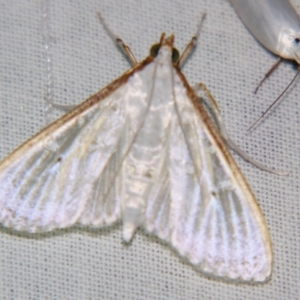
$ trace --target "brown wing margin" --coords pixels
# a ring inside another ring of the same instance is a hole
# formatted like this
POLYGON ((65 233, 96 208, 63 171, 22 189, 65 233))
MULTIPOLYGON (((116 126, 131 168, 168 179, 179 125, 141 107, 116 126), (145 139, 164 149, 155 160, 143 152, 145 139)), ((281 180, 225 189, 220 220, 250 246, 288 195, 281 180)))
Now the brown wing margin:
POLYGON ((64 124, 87 109, 98 103, 107 97, 122 85, 126 83, 129 77, 130 77, 136 72, 141 70, 145 67, 150 63, 153 62, 153 57, 149 56, 134 67, 127 71, 108 85, 96 93, 85 100, 80 104, 70 111, 44 128, 26 141, 24 142, 0 162, 0 165, 11 158, 16 153, 21 149, 23 150, 30 147, 35 144, 36 140, 46 135, 48 135, 58 128, 63 124, 64 124))
POLYGON ((198 97, 188 83, 183 73, 182 73, 177 65, 174 65, 174 68, 181 79, 185 88, 186 88, 188 97, 189 97, 203 124, 203 129, 206 133, 208 138, 216 150, 216 153, 223 164, 227 166, 226 169, 230 171, 229 175, 234 183, 235 182, 237 187, 239 187, 239 194, 242 194, 244 199, 246 200, 253 211, 253 214, 256 220, 259 225, 262 232, 264 243, 268 253, 267 254, 272 262, 272 245, 266 222, 261 209, 252 191, 234 159, 229 151, 227 146, 219 132, 211 119, 208 114, 198 97))

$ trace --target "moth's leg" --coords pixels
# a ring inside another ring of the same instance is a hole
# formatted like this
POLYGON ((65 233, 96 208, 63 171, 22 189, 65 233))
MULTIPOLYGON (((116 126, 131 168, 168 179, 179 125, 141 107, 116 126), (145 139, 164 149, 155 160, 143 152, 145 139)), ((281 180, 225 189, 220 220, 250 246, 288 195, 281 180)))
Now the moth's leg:
POLYGON ((97 15, 100 21, 104 28, 111 37, 115 42, 124 52, 132 63, 133 65, 133 66, 137 64, 137 62, 132 52, 129 47, 129 46, 126 45, 121 38, 120 38, 115 34, 113 32, 108 26, 105 22, 100 12, 97 12, 97 15))
POLYGON ((70 111, 78 105, 65 105, 57 104, 53 102, 46 97, 45 96, 45 100, 48 104, 48 105, 45 110, 44 119, 45 126, 49 125, 51 123, 56 119, 57 119, 57 115, 52 115, 53 112, 55 108, 56 109, 65 113, 69 112, 70 111))
MULTIPOLYGON (((250 163, 260 169, 274 174, 287 176, 289 173, 277 171, 269 168, 256 161, 252 158, 246 153, 232 140, 228 134, 224 124, 222 120, 220 111, 216 101, 215 100, 209 91, 204 84, 200 83, 192 88, 198 96, 200 91, 203 91, 207 97, 207 99, 203 99, 204 101, 212 111, 214 117, 218 127, 221 135, 227 144, 241 157, 246 161, 250 163)), ((200 101, 200 97, 199 95, 199 99, 200 101)))
POLYGON ((273 65, 270 69, 265 75, 263 79, 261 80, 256 88, 254 93, 256 94, 258 90, 263 83, 275 70, 278 66, 282 60, 282 59, 280 56, 278 59, 273 65))
POLYGON ((196 45, 198 40, 199 35, 202 28, 202 26, 206 16, 206 13, 204 13, 199 23, 196 33, 191 39, 182 53, 178 61, 178 66, 181 67, 184 62, 196 45))
POLYGON ((61 110, 65 112, 67 112, 75 108, 78 105, 64 105, 55 103, 50 100, 46 98, 46 101, 50 104, 48 105, 59 110, 61 110))

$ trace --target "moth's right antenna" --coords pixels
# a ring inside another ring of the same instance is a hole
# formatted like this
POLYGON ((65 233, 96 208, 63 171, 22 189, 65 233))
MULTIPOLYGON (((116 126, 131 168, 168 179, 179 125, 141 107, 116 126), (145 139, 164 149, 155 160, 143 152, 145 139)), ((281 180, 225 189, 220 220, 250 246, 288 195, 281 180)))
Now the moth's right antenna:
POLYGON ((198 39, 199 36, 205 19, 207 14, 205 13, 204 12, 200 21, 195 35, 193 36, 188 44, 181 55, 178 61, 178 66, 181 67, 183 63, 186 59, 192 50, 193 50, 197 43, 198 39))

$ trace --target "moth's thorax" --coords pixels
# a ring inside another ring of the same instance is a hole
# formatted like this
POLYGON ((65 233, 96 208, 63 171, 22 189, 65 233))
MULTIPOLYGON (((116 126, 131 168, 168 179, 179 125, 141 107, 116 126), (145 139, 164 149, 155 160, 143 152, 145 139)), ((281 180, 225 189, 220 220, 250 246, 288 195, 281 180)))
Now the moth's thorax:
MULTIPOLYGON (((123 173, 125 177, 123 204, 123 223, 124 229, 122 238, 126 241, 130 240, 136 228, 143 223, 147 200, 151 194, 154 185, 157 179, 158 174, 163 167, 163 162, 162 153, 164 153, 165 144, 169 137, 170 124, 174 111, 173 87, 174 79, 173 67, 170 58, 171 53, 168 46, 163 46, 154 62, 145 67, 145 71, 148 76, 149 81, 142 89, 148 90, 147 96, 141 104, 144 112, 137 126, 139 129, 133 145, 123 164, 123 173), (164 62, 168 56, 168 63, 164 62)), ((138 77, 141 75, 137 72, 130 80, 130 84, 135 85, 135 83, 146 82, 138 77)), ((133 112, 133 117, 137 114, 133 112)))

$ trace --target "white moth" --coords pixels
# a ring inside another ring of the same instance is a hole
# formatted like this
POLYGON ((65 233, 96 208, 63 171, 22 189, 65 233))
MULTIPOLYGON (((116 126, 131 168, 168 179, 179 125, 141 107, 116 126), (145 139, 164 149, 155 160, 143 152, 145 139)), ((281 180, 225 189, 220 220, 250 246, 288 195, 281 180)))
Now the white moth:
MULTIPOLYGON (((300 66, 300 18, 294 8, 288 0, 229 0, 244 24, 256 39, 266 48, 271 52, 279 57, 279 58, 258 85, 255 92, 255 94, 265 79, 269 77, 283 59, 294 60, 300 66)), ((250 128, 251 129, 275 104, 293 83, 299 73, 300 68, 298 66, 298 71, 293 79, 280 95, 265 112, 250 128)))
POLYGON ((245 25, 255 38, 265 47, 274 54, 286 59, 294 60, 300 65, 300 19, 294 8, 288 0, 229 0, 239 16, 245 25))
MULTIPOLYGON (((109 226, 121 220, 123 225, 123 241, 130 242, 138 226, 167 242, 199 271, 213 277, 246 282, 265 282, 270 278, 272 263, 271 243, 265 220, 252 192, 218 132, 201 103, 178 67, 196 42, 195 36, 178 61, 177 50, 173 48, 174 35, 167 38, 162 34, 159 44, 152 47, 151 55, 94 95, 27 141, 0 163, 0 221, 5 227, 28 232, 44 232, 77 224, 95 227, 109 226)), ((116 41, 135 62, 129 49, 121 40, 116 41)))

